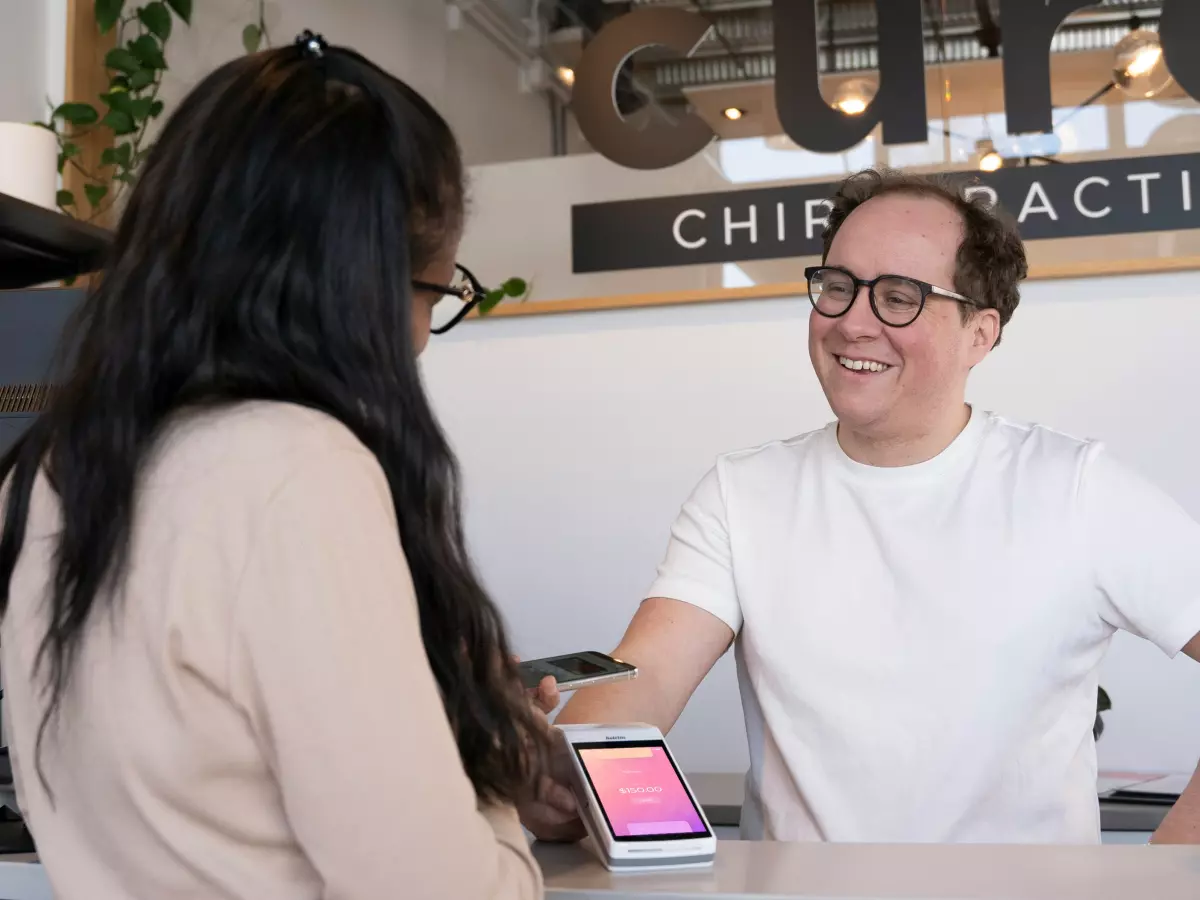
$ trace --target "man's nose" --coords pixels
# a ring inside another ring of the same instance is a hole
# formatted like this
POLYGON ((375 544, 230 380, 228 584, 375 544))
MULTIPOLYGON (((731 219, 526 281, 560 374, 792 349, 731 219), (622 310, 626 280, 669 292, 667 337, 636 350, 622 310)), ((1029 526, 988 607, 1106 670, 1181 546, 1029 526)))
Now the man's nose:
POLYGON ((852 340, 866 337, 877 336, 882 328, 882 324, 871 309, 869 291, 867 286, 863 285, 858 288, 854 301, 848 311, 837 320, 839 331, 845 339, 852 340))

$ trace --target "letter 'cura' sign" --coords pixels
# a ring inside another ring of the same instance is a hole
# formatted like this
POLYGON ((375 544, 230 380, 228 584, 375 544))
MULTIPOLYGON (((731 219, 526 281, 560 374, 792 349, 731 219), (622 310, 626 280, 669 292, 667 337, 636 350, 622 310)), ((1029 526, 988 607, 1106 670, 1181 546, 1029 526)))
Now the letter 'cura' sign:
MULTIPOLYGON (((819 255, 830 195, 837 183, 809 183, 723 192, 577 205, 572 208, 573 272, 584 273, 708 263, 721 263, 819 255)), ((1006 169, 987 174, 961 173, 967 193, 984 195, 990 205, 998 203, 1017 220, 1024 239, 1061 238, 1200 228, 1200 153, 1006 169)))
MULTIPOLYGON (((776 66, 775 96, 779 119, 786 133, 801 147, 826 154, 854 147, 881 122, 885 145, 926 141, 928 133, 921 0, 876 0, 879 40, 880 91, 862 115, 850 116, 828 106, 819 90, 816 0, 775 0, 772 7, 776 66)), ((699 13, 679 8, 642 6, 611 22, 587 45, 576 74, 572 107, 582 132, 594 149, 614 162, 633 169, 656 169, 680 163, 706 147, 714 135, 702 119, 688 112, 662 114, 650 124, 628 122, 617 109, 615 93, 616 75, 631 55, 646 46, 659 45, 688 57, 710 29, 710 22, 699 13)), ((1007 127, 1008 134, 1048 132, 1053 130, 1049 63, 1051 38, 1069 14, 1095 4, 1095 0, 1000 0, 1007 127)), ((1163 0, 1159 25, 1165 61, 1181 88, 1200 101, 1200 0, 1163 0)))

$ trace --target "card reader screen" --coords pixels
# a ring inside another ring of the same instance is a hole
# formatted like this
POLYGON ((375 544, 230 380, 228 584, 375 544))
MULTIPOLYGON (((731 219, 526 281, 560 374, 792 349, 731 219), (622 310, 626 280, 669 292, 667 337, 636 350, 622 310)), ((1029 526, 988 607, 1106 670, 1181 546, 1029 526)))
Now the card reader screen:
POLYGON ((575 748, 613 835, 618 840, 641 841, 710 836, 709 832, 662 741, 635 741, 621 744, 576 744, 575 748))

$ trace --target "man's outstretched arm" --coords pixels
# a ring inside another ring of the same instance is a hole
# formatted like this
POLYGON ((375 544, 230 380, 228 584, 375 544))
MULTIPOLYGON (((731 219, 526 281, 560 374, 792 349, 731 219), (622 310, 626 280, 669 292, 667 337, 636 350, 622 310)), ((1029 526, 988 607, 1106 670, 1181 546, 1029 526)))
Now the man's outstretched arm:
MULTIPOLYGON (((734 639, 733 630, 719 618, 689 603, 665 598, 652 598, 643 602, 613 655, 638 667, 640 673, 634 680, 579 690, 559 715, 557 723, 619 723, 642 722, 654 725, 665 733, 674 725, 693 692, 734 639)), ((552 776, 545 778, 533 796, 519 807, 522 823, 541 840, 572 841, 584 837, 584 829, 568 786, 570 766, 567 747, 561 746, 552 776)), ((535 702, 547 713, 558 705, 559 695, 550 676, 537 689, 535 702)))
POLYGON ((621 723, 642 722, 656 726, 665 734, 672 728, 693 693, 716 662, 728 649, 734 636, 730 627, 713 615, 689 603, 665 598, 651 598, 642 604, 613 655, 638 667, 637 679, 579 690, 557 717, 557 723, 621 723))
MULTIPOLYGON (((1152 844, 1200 844, 1200 767, 1198 767, 1188 786, 1152 837, 1152 844)), ((1200 634, 1198 634, 1184 647, 1184 652, 1195 660, 1200 661, 1200 634)))

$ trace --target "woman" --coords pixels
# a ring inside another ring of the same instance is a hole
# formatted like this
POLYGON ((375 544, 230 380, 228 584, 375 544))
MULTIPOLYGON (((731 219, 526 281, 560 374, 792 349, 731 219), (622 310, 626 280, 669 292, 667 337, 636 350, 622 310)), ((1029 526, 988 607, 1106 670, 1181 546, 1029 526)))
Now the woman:
POLYGON ((6 488, 0 570, 4 685, 20 800, 59 900, 206 898, 507 898, 540 896, 541 884, 512 806, 545 765, 548 731, 519 686, 499 616, 478 583, 462 544, 455 463, 421 388, 416 358, 429 337, 431 309, 453 278, 465 200, 460 153, 444 121, 419 95, 360 56, 307 35, 298 45, 236 60, 209 75, 181 104, 150 155, 123 215, 106 272, 81 309, 54 401, 0 465, 6 488))

